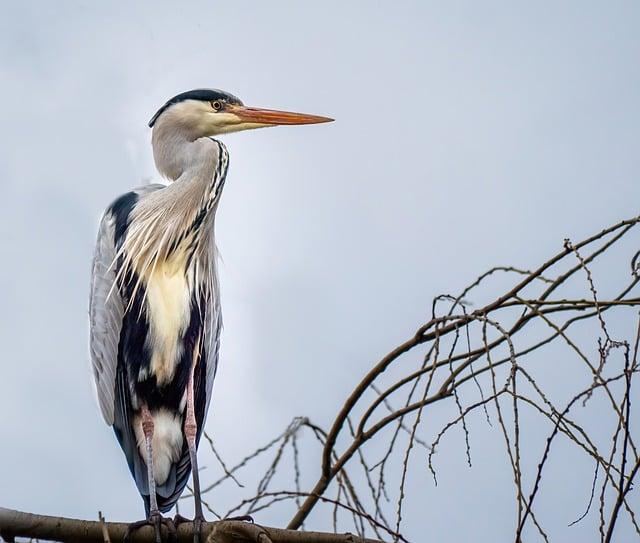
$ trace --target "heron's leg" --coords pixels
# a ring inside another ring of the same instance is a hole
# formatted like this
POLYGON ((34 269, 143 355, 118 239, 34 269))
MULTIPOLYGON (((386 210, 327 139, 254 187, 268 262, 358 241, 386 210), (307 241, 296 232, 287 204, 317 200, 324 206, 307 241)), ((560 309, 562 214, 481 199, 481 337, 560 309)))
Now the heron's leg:
POLYGON ((158 507, 154 474, 153 473, 153 456, 152 443, 154 431, 154 423, 151 414, 146 405, 143 405, 141 409, 143 434, 145 439, 146 455, 145 462, 147 466, 147 471, 150 506, 149 516, 146 520, 133 523, 128 526, 124 538, 124 542, 128 541, 131 533, 144 526, 149 525, 153 526, 155 533, 155 543, 161 543, 161 524, 164 524, 169 532, 171 541, 177 541, 177 535, 175 527, 171 519, 163 518, 158 507))
MULTIPOLYGON (((195 368, 198 358, 194 356, 194 362, 191 369, 187 385, 187 390, 186 413, 184 425, 184 432, 188 447, 192 471, 193 491, 195 503, 194 530, 194 543, 199 543, 200 539, 202 524, 205 520, 203 512, 198 469, 196 443, 198 428, 195 413, 194 378, 195 368)), ((250 516, 246 516, 230 518, 225 520, 248 520, 254 522, 250 516)), ((176 516, 176 524, 185 520, 176 516)))
POLYGON ((199 543, 202 522, 204 521, 202 506, 197 458, 196 440, 198 428, 195 416, 194 379, 195 366, 197 362, 197 357, 194 357, 194 362, 191 369, 187 385, 186 415, 184 426, 184 431, 187 442, 192 470, 193 490, 195 505, 194 528, 194 543, 199 543))
POLYGON ((150 502, 150 511, 149 518, 160 515, 157 503, 157 499, 155 481, 153 470, 153 459, 152 442, 154 431, 154 422, 150 412, 146 405, 143 405, 141 410, 142 418, 142 425, 146 448, 146 459, 148 483, 150 502))

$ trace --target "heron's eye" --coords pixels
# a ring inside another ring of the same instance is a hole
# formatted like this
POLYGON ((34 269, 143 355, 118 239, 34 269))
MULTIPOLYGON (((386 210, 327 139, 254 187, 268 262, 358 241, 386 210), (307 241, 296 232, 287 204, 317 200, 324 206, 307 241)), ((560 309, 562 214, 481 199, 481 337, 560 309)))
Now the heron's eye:
POLYGON ((221 101, 217 100, 216 101, 212 101, 211 104, 212 108, 216 111, 220 111, 223 107, 223 105, 221 101))

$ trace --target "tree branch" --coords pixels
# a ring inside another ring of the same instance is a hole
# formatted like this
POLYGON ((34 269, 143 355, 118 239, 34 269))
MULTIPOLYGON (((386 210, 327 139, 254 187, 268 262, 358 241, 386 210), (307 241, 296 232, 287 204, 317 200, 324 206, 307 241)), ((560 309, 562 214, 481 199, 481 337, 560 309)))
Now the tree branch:
MULTIPOLYGON (((12 541, 16 536, 74 543, 103 543, 104 539, 102 528, 106 527, 110 538, 113 543, 122 541, 128 524, 124 523, 91 521, 33 514, 4 508, 0 508, 0 535, 7 541, 12 541)), ((382 543, 378 540, 357 538, 350 534, 341 534, 314 532, 306 532, 266 527, 240 521, 225 520, 204 523, 202 527, 203 540, 209 543, 240 543, 244 542, 267 543, 382 543)), ((152 527, 145 527, 131 535, 131 543, 154 543, 154 533, 152 527)), ((179 543, 191 543, 193 539, 191 524, 181 524, 177 530, 179 543)))
MULTIPOLYGON (((494 380, 496 367, 510 362, 512 367, 508 382, 515 386, 515 372, 520 368, 519 359, 560 337, 576 351, 594 376, 594 384, 601 380, 602 369, 611 349, 625 343, 612 341, 606 329, 603 312, 613 308, 636 307, 640 305, 640 297, 627 297, 640 281, 636 263, 639 252, 632 259, 632 280, 616 299, 598 300, 589 265, 606 253, 640 222, 640 217, 634 217, 607 228, 575 244, 565 240, 564 248, 533 271, 525 271, 510 267, 495 267, 479 277, 457 297, 442 295, 434 300, 432 318, 418 329, 412 337, 391 351, 369 370, 345 400, 326 437, 322 453, 320 475, 308 496, 287 525, 289 529, 298 529, 352 457, 361 450, 364 443, 381 433, 391 422, 401 424, 407 415, 421 412, 426 405, 453 396, 462 412, 457 392, 468 379, 477 380, 478 376, 488 371, 494 380), (599 364, 593 364, 565 334, 566 329, 574 322, 590 319, 595 316, 607 341, 606 348, 602 350, 599 364), (515 273, 519 276, 515 285, 480 309, 468 312, 466 296, 486 278, 498 270, 515 273), (422 364, 380 393, 374 386, 390 366, 397 365, 403 356, 424 344, 430 345, 422 364), (518 352, 512 342, 512 337, 534 322, 541 322, 553 327, 554 333, 531 346, 518 352), (408 384, 412 385, 403 407, 367 427, 368 420, 389 397, 408 384), (580 273, 585 271, 591 297, 550 299, 580 273), (487 323, 500 332, 497 337, 472 348, 470 328, 474 324, 485 328, 487 323), (342 453, 337 450, 346 422, 358 407, 362 405, 364 412, 342 453), (428 376, 427 391, 420 402, 413 397, 418 381, 428 376), (436 315, 436 303, 448 299, 452 304, 447 314, 436 315), (509 354, 494 361, 488 360, 492 353, 504 348, 505 343, 509 345, 509 354), (456 350, 461 329, 467 335, 467 349, 456 350), (448 341, 451 351, 447 357, 438 357, 442 341, 448 341), (542 281, 545 289, 536 296, 530 292, 537 281, 542 281), (496 314, 505 315, 512 322, 507 326, 498 325, 496 314), (550 321, 551 314, 567 320, 560 326, 550 321), (487 363, 478 368, 473 368, 473 362, 487 357, 487 363), (437 390, 428 394, 432 382, 439 381, 437 390), (374 390, 377 394, 367 406, 368 393, 374 390), (523 310, 519 317, 510 318, 519 308, 523 310)), ((517 419, 517 396, 513 389, 514 437, 517 457, 517 439, 520 431, 517 419)), ((602 387, 619 419, 624 418, 606 384, 602 387)), ((629 445, 637 459, 635 446, 629 435, 629 445)), ((374 500, 377 512, 379 496, 377 492, 374 500)), ((522 497, 522 488, 518 482, 518 496, 522 497)), ((396 441, 393 436, 388 455, 396 441)), ((407 447, 412 448, 413 436, 407 447)), ((383 481, 383 466, 379 476, 383 481)), ((535 524, 533 512, 529 513, 535 524)))

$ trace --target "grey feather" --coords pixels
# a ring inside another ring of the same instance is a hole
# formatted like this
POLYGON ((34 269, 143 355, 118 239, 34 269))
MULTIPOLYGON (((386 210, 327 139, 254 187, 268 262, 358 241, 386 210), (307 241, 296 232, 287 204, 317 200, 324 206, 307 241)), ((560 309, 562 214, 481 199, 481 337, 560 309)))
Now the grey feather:
MULTIPOLYGON (((207 304, 207 313, 205 321, 205 333, 207 334, 206 349, 206 396, 207 400, 205 412, 205 421, 207 415, 212 397, 212 393, 213 385, 217 369, 221 334, 222 328, 222 313, 220 299, 219 284, 214 261, 209 271, 210 276, 209 281, 212 292, 210 293, 211 299, 209 304, 207 304)), ((218 255, 213 237, 210 242, 212 246, 211 255, 218 255)))
MULTIPOLYGON (((115 391, 118 347, 124 310, 123 302, 118 289, 114 287, 117 272, 114 260, 117 250, 115 246, 115 219, 109 207, 101 219, 94 253, 89 310, 90 326, 90 351, 94 381, 99 405, 105 422, 109 425, 113 425, 114 421, 115 391)), ((133 190, 139 195, 148 194, 164 187, 160 184, 150 184, 133 190)))

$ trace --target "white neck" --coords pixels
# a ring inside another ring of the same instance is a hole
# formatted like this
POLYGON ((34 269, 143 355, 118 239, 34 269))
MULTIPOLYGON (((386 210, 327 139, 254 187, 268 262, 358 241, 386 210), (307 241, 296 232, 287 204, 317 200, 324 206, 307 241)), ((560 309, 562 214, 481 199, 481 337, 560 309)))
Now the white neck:
POLYGON ((153 129, 152 136, 152 146, 155 163, 159 172, 170 181, 176 181, 183 176, 191 179, 198 178, 212 180, 218 159, 218 145, 208 137, 200 137, 190 132, 188 127, 175 123, 171 118, 166 118, 165 114, 159 118, 153 129))
POLYGON ((179 217, 175 228, 184 232, 193 221, 212 223, 225 180, 228 161, 228 154, 223 144, 210 138, 191 133, 188 126, 168 117, 166 112, 157 120, 152 133, 152 143, 154 158, 158 171, 172 183, 164 189, 157 192, 155 198, 147 200, 149 205, 164 212, 170 209, 171 213, 164 214, 174 218, 179 217))

